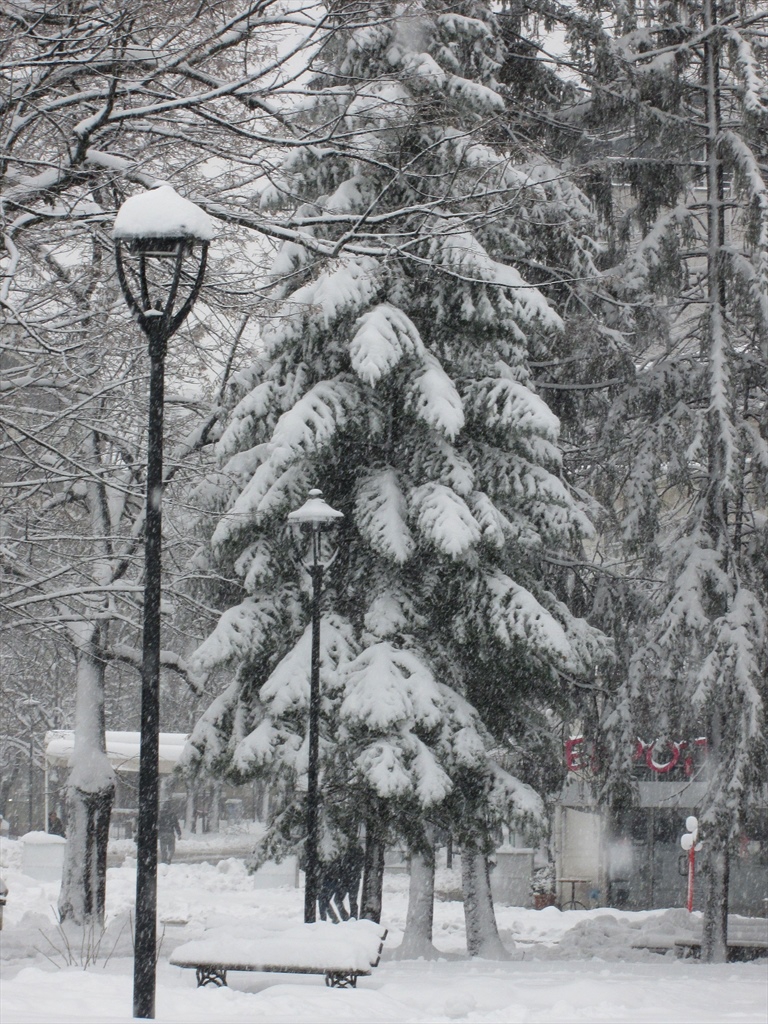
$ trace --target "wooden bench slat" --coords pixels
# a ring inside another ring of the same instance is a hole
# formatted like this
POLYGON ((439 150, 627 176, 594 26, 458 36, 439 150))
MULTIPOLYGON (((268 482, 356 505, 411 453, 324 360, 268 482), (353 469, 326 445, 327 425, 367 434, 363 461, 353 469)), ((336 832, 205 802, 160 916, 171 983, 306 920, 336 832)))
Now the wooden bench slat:
POLYGON ((180 957, 172 956, 169 960, 170 965, 185 968, 194 968, 200 966, 225 969, 258 972, 275 972, 309 974, 324 974, 330 971, 344 971, 371 974, 371 968, 378 966, 378 959, 367 967, 360 967, 348 962, 329 961, 321 965, 308 965, 295 961, 274 963, 250 960, 244 961, 217 959, 208 959, 201 957, 180 957))
MULTIPOLYGON (((355 973, 361 976, 368 976, 372 973, 372 969, 363 969, 352 967, 324 967, 278 964, 261 963, 207 962, 199 959, 189 960, 174 957, 169 962, 174 966, 191 969, 200 967, 209 970, 218 970, 252 972, 259 973, 291 973, 313 975, 323 975, 330 972, 340 972, 355 973)), ((371 968, 378 965, 372 963, 371 968)))

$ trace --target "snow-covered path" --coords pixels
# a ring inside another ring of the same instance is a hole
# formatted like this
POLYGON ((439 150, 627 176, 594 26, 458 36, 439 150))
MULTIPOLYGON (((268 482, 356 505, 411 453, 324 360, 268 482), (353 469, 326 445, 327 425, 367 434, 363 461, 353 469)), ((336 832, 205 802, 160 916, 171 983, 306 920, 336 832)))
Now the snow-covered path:
MULTIPOLYGON (((436 962, 392 960, 401 938, 407 903, 405 875, 387 875, 384 916, 390 932, 382 965, 354 991, 326 989, 320 977, 230 974, 228 989, 196 989, 194 973, 173 968, 166 962, 174 947, 226 922, 299 922, 304 902, 289 878, 249 876, 238 858, 229 858, 216 863, 176 863, 160 869, 159 913, 165 927, 158 970, 156 1019, 161 1022, 289 1022, 293 1024, 343 1024, 347 1022, 527 1022, 599 1022, 671 1024, 763 1024, 768 1016, 767 963, 707 966, 631 949, 631 942, 646 933, 677 927, 687 919, 681 911, 628 914, 603 909, 563 914, 553 908, 539 912, 518 908, 497 907, 501 936, 514 951, 508 963, 465 959, 462 904, 448 899, 435 904, 435 943, 445 958, 436 962)), ((19 844, 0 843, 0 869, 10 889, 4 929, 0 934, 0 1019, 3 1024, 119 1024, 132 1020, 132 966, 128 915, 136 879, 133 861, 108 871, 108 929, 96 964, 84 972, 79 965, 62 966, 67 950, 53 918, 58 884, 35 881, 20 872, 19 844)), ((437 886, 450 893, 456 879, 442 871, 437 886)))
MULTIPOLYGON (((514 1024, 585 1022, 619 1024, 725 1024, 764 1024, 766 1017, 766 967, 750 964, 715 967, 669 962, 611 965, 593 961, 562 962, 466 963, 385 962, 371 979, 360 979, 358 990, 326 990, 321 979, 296 977, 288 983, 276 976, 234 976, 228 989, 195 989, 194 977, 163 964, 159 969, 156 1014, 159 1022, 222 1022, 285 1022, 289 1024, 416 1022, 464 1021, 514 1024)), ((117 960, 107 969, 47 971, 38 967, 25 968, 1 988, 0 1015, 4 1024, 123 1024, 131 1020, 132 987, 131 960, 117 960)))

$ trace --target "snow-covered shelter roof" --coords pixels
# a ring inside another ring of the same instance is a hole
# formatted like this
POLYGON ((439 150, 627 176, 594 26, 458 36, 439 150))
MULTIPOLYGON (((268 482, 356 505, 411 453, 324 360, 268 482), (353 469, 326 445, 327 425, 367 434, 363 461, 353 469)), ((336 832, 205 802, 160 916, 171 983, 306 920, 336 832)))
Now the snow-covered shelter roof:
MULTIPOLYGON (((106 736, 106 752, 110 762, 115 770, 135 773, 139 772, 140 732, 107 731, 106 736)), ((74 748, 74 732, 67 730, 54 730, 46 733, 46 760, 48 765, 55 766, 71 767, 74 748)), ((188 736, 180 733, 161 733, 159 737, 159 773, 170 774, 177 765, 188 736)))

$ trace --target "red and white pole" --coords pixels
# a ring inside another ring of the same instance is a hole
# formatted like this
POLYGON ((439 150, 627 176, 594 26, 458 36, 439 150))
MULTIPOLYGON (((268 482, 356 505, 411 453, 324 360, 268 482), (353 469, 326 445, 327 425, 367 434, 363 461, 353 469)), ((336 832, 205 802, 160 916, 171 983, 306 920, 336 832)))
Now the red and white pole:
POLYGON ((686 820, 687 833, 682 836, 680 841, 682 849, 687 852, 688 856, 687 909, 689 913, 693 910, 695 864, 695 853, 701 849, 701 844, 698 840, 698 819, 694 816, 689 816, 686 820))

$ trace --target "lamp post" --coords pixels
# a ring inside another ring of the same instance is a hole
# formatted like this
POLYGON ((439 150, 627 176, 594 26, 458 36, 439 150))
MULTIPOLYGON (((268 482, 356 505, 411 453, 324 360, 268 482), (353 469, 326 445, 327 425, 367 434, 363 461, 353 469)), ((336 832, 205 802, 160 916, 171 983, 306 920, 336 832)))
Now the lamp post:
POLYGON ((319 884, 318 869, 319 753, 320 701, 320 603, 324 571, 334 562, 337 551, 324 558, 322 535, 343 518, 343 514, 326 503, 320 490, 312 489, 306 502, 287 516, 290 526, 308 537, 310 542, 309 559, 302 562, 312 578, 312 631, 308 743, 305 868, 304 920, 308 923, 316 921, 316 908, 319 884))
POLYGON ((189 314, 201 288, 205 272, 207 251, 214 231, 209 217, 198 207, 178 195, 170 185, 164 184, 126 201, 118 210, 113 231, 118 278, 125 300, 148 341, 150 377, 147 453, 141 719, 137 843, 137 874, 135 920, 133 1015, 138 1018, 154 1018, 155 1002, 157 875, 161 558, 161 511, 163 476, 164 367, 168 341, 189 314), (188 283, 186 299, 179 295, 184 277, 188 283), (136 259, 132 267, 126 263, 124 249, 136 259))

